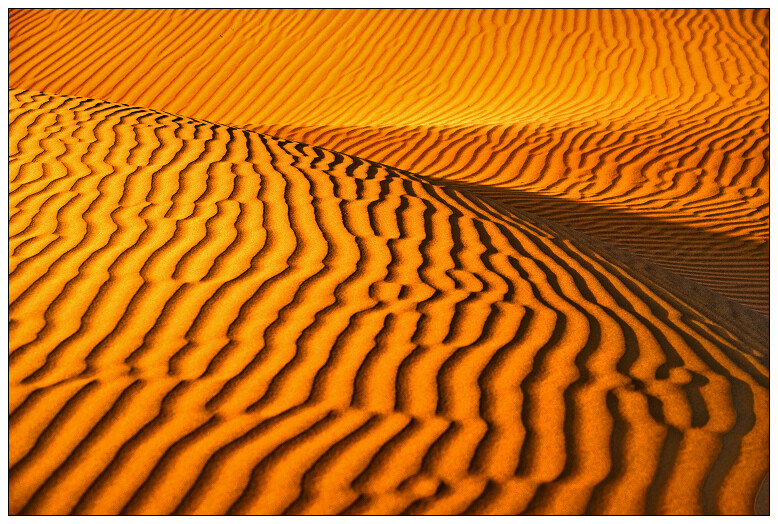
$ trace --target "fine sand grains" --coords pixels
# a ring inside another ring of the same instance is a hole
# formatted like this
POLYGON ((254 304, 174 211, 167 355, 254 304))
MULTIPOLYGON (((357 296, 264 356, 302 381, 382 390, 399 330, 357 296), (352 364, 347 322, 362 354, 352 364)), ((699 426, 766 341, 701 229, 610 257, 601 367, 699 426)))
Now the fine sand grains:
MULTIPOLYGON (((330 150, 193 118, 93 99, 12 88, 10 94, 9 209, 10 329, 9 510, 11 514, 447 513, 753 513, 755 497, 770 464, 766 319, 701 287, 577 233, 457 186, 330 150)), ((16 37, 36 29, 34 11, 12 14, 16 37)))

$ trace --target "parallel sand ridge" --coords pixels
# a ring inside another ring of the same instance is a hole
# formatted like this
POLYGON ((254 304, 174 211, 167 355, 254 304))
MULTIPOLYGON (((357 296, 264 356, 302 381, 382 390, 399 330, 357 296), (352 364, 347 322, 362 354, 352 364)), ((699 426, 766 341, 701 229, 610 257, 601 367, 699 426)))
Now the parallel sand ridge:
POLYGON ((768 310, 768 120, 769 34, 767 10, 679 10, 345 11, 30 10, 10 12, 9 79, 11 87, 110 100, 233 125, 351 154, 434 178, 459 181, 470 191, 543 217, 639 255, 765 314, 768 310))
POLYGON ((623 255, 570 230, 442 183, 346 154, 190 118, 90 99, 13 89, 10 94, 10 458, 10 513, 644 513, 749 513, 768 466, 769 427, 766 319, 658 269, 624 262, 623 255))

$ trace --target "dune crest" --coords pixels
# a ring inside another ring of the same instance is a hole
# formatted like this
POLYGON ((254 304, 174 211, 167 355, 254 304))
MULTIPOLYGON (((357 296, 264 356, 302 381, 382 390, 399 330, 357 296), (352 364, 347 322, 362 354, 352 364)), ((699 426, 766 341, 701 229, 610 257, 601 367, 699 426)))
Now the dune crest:
POLYGON ((581 234, 448 183, 331 150, 189 117, 93 99, 11 88, 9 95, 10 442, 9 511, 15 514, 267 514, 750 513, 769 465, 769 385, 765 320, 718 295, 636 262, 581 234))
POLYGON ((768 231, 769 205, 769 11, 765 9, 518 10, 120 10, 12 10, 9 15, 9 84, 15 88, 108 100, 219 122, 350 154, 434 178, 467 184, 470 191, 561 224, 656 263, 764 314, 769 310, 768 231))

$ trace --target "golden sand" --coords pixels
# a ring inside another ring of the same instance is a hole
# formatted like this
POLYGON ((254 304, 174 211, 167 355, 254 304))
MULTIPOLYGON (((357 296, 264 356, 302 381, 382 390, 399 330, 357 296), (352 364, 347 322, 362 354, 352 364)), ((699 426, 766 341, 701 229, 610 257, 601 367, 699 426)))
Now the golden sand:
POLYGON ((12 10, 9 16, 9 338, 9 511, 14 514, 397 514, 751 513, 769 465, 768 276, 768 11, 634 11, 337 11, 12 10))
POLYGON ((501 201, 626 249, 764 313, 768 307, 768 15, 766 10, 634 10, 242 11, 129 10, 108 12, 72 11, 13 11, 10 16, 10 87, 102 99, 230 124, 366 158, 434 178, 460 181, 476 194, 501 201))

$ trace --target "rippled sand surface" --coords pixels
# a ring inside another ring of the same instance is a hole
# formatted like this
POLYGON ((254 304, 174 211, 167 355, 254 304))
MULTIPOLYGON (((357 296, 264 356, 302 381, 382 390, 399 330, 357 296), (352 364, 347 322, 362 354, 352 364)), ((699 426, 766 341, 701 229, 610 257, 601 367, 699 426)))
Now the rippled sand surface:
POLYGON ((769 203, 768 11, 764 10, 262 11, 72 10, 12 10, 9 15, 9 511, 13 514, 453 514, 749 514, 767 511, 761 485, 769 468, 768 267, 769 203))

